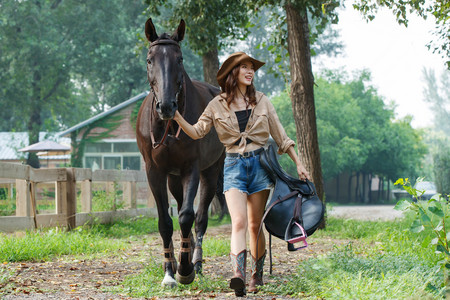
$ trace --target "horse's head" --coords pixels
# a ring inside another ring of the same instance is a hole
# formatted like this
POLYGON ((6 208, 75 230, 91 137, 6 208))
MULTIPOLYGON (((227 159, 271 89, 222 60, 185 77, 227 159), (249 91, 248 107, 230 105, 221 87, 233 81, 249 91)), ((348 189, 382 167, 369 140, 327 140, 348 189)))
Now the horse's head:
POLYGON ((156 110, 160 118, 164 120, 172 119, 182 99, 180 99, 183 92, 183 76, 184 70, 182 53, 178 42, 183 41, 185 30, 185 23, 182 19, 177 29, 171 36, 165 33, 160 36, 157 35, 156 31, 150 17, 145 24, 145 33, 150 44, 147 56, 147 74, 149 83, 154 95, 156 103, 156 110))

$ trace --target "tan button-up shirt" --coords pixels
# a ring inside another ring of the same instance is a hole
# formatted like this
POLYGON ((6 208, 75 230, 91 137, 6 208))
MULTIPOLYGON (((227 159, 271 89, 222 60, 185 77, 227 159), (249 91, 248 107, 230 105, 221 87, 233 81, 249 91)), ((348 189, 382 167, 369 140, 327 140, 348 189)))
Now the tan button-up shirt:
POLYGON ((205 136, 210 130, 213 125, 216 129, 219 138, 226 148, 226 152, 235 152, 242 153, 256 149, 248 150, 247 143, 247 138, 253 142, 250 145, 255 145, 262 148, 266 143, 270 134, 279 147, 278 152, 280 154, 285 153, 289 147, 295 144, 293 140, 288 137, 280 122, 273 105, 267 97, 262 92, 256 92, 257 103, 253 109, 244 132, 240 132, 237 118, 235 113, 228 106, 226 100, 219 95, 214 98, 208 105, 199 119, 197 123, 193 125, 200 138, 205 136), (239 139, 241 141, 237 147, 235 144, 239 139))

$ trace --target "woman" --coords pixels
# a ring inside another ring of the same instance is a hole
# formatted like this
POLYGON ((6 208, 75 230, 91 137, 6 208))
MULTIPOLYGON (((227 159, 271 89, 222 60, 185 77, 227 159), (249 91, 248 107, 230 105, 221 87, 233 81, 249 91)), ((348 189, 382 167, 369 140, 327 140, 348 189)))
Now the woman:
POLYGON ((217 80, 222 90, 221 94, 215 97, 208 105, 196 124, 192 125, 186 122, 177 110, 174 119, 191 139, 198 139, 204 137, 214 124, 220 140, 226 148, 226 157, 224 165, 224 192, 232 222, 231 249, 230 257, 232 262, 234 275, 230 282, 230 287, 235 290, 236 297, 245 295, 246 256, 247 252, 246 238, 247 228, 249 232, 251 262, 251 277, 248 291, 257 293, 257 287, 263 285, 263 266, 266 253, 265 248, 265 239, 263 234, 257 239, 258 231, 272 184, 266 172, 259 163, 259 155, 271 134, 279 147, 278 154, 287 153, 296 164, 298 174, 301 179, 310 179, 310 176, 300 161, 294 149, 294 143, 286 134, 269 99, 263 93, 255 91, 253 84, 254 74, 264 63, 253 58, 242 52, 237 52, 229 56, 222 65, 217 74, 217 80), (256 258, 256 252, 261 256, 256 258))

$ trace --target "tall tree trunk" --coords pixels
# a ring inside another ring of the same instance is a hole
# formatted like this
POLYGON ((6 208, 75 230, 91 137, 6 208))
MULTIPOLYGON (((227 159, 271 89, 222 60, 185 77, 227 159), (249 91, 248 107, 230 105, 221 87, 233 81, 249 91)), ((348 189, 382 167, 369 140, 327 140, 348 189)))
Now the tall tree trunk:
MULTIPOLYGON (((39 142, 39 134, 42 123, 41 118, 41 90, 40 85, 41 75, 38 70, 34 72, 33 78, 34 80, 32 84, 33 88, 33 93, 31 99, 30 98, 31 103, 30 118, 27 125, 28 133, 28 139, 29 145, 39 142)), ((35 168, 39 168, 40 166, 39 160, 36 153, 29 152, 27 160, 27 164, 35 168)))
POLYGON ((296 126, 298 146, 300 157, 306 168, 310 172, 319 197, 323 199, 324 191, 317 132, 313 85, 314 81, 312 70, 310 51, 308 18, 306 9, 301 10, 296 7, 288 0, 285 6, 287 19, 288 37, 288 47, 290 62, 291 84, 291 96, 294 118, 296 126))
POLYGON ((216 47, 215 49, 207 52, 202 56, 203 68, 203 73, 205 82, 215 86, 218 86, 217 79, 217 74, 219 67, 218 51, 216 47))
POLYGON ((336 202, 341 202, 340 197, 340 176, 342 175, 338 175, 336 178, 336 202))

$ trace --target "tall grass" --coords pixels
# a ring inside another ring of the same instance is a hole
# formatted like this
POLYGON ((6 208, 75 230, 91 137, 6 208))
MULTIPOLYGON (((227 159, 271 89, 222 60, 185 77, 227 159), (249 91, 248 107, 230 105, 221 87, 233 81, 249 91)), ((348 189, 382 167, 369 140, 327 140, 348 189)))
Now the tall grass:
POLYGON ((98 235, 90 232, 84 228, 79 228, 73 231, 67 232, 58 228, 54 228, 49 230, 41 230, 33 232, 28 232, 22 237, 18 237, 13 235, 7 236, 6 235, 0 236, 0 262, 38 261, 45 261, 61 255, 88 254, 103 252, 108 252, 126 248, 124 241, 103 239, 98 235))
POLYGON ((276 283, 264 286, 264 292, 301 297, 323 298, 330 299, 403 299, 414 298, 441 299, 444 295, 444 290, 433 290, 429 288, 430 284, 434 286, 440 286, 444 278, 438 273, 435 255, 431 255, 428 244, 431 237, 425 234, 417 235, 406 230, 412 221, 408 215, 405 219, 387 222, 374 222, 329 218, 327 228, 316 233, 315 237, 351 239, 352 241, 326 255, 299 263, 297 271, 290 279, 273 277, 276 283))

